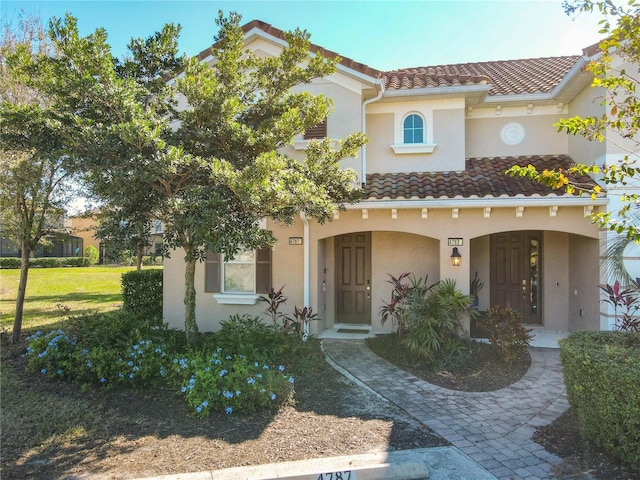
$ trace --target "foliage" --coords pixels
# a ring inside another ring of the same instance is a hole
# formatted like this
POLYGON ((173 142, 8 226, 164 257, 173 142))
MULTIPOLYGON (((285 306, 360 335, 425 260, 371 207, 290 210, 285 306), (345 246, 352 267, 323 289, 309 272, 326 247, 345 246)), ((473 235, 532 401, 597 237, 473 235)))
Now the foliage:
POLYGON ((516 360, 519 354, 526 351, 533 337, 525 327, 521 324, 522 318, 520 313, 510 307, 492 306, 489 310, 486 317, 478 322, 478 327, 489 332, 489 340, 502 359, 509 364, 516 360))
MULTIPOLYGON (((48 268, 71 267, 82 267, 89 266, 89 260, 85 257, 38 257, 29 259, 29 266, 32 267, 48 268)), ((13 257, 4 257, 0 259, 0 268, 16 269, 21 267, 21 259, 13 257)))
POLYGON ((402 340, 402 345, 421 358, 430 359, 440 351, 452 354, 463 352, 464 347, 460 339, 461 328, 460 320, 463 315, 475 315, 474 311, 470 308, 471 298, 458 290, 454 280, 447 279, 427 286, 427 278, 416 277, 408 272, 395 277, 391 274, 388 283, 393 285, 391 300, 380 308, 381 320, 383 324, 391 317, 397 326, 398 335, 402 340), (408 278, 409 282, 404 281, 408 278))
POLYGON ((640 233, 637 222, 630 215, 637 209, 638 195, 634 192, 640 172, 637 162, 637 133, 640 126, 640 101, 636 94, 638 78, 614 62, 614 56, 619 55, 625 62, 636 63, 640 60, 640 3, 636 0, 630 0, 626 6, 617 6, 611 1, 578 0, 564 2, 567 14, 598 11, 606 17, 601 23, 600 33, 605 37, 599 44, 600 55, 594 56, 586 69, 595 75, 591 85, 603 92, 600 104, 603 112, 602 116, 576 117, 560 120, 555 126, 561 131, 574 135, 580 135, 591 141, 609 141, 626 154, 623 159, 614 164, 594 165, 576 164, 566 171, 550 170, 538 171, 532 166, 522 167, 514 166, 507 171, 509 175, 524 177, 556 189, 562 188, 568 193, 588 194, 595 199, 601 192, 601 184, 627 188, 632 187, 630 191, 621 195, 622 208, 615 212, 602 212, 593 214, 592 219, 600 226, 624 235, 633 240, 640 240, 640 233), (572 174, 597 176, 600 184, 578 184, 570 178, 572 174), (612 19, 617 22, 612 26, 612 19))
POLYGON ((308 339, 308 333, 309 322, 319 320, 318 314, 313 312, 312 307, 302 307, 294 306, 293 318, 288 318, 285 324, 285 330, 291 329, 292 330, 305 341, 308 339))
MULTIPOLYGON (((56 51, 55 45, 49 40, 37 17, 23 19, 14 31, 9 24, 4 25, 0 41, 0 171, 0 222, 4 235, 18 246, 22 256, 21 271, 12 336, 12 341, 17 342, 20 338, 29 267, 29 257, 48 234, 64 232, 62 219, 65 205, 69 199, 70 187, 69 179, 73 174, 74 167, 68 160, 65 141, 64 117, 54 110, 46 93, 30 83, 28 76, 17 67, 21 62, 28 62, 39 55, 50 56, 56 51)), ((52 81, 49 72, 41 72, 46 81, 52 81)))
POLYGON ((285 34, 286 45, 280 55, 264 57, 245 49, 239 14, 224 17, 221 12, 216 20, 219 30, 212 53, 216 60, 214 67, 195 58, 187 60, 177 55, 179 27, 170 24, 148 39, 131 40, 129 57, 123 62, 113 60, 105 31, 100 29, 85 37, 79 35, 76 19, 70 16, 50 22, 50 36, 59 53, 55 57, 43 55, 32 60, 21 58, 19 71, 33 86, 47 93, 57 111, 70 117, 63 130, 93 195, 108 207, 112 227, 125 225, 141 232, 150 218, 163 221, 165 248, 185 251, 185 329, 191 342, 197 338, 198 328, 195 316, 195 262, 203 260, 206 250, 233 256, 238 250, 260 248, 274 243, 271 233, 259 227, 259 220, 267 217, 290 224, 299 210, 320 223, 331 219, 333 212, 360 197, 354 170, 338 168, 340 159, 356 156, 365 139, 361 134, 351 135, 334 148, 329 140, 314 142, 306 151, 306 160, 300 161, 278 152, 298 135, 327 117, 332 107, 329 99, 294 90, 298 86, 334 73, 336 60, 310 54, 309 34, 299 30, 285 34), (178 97, 191 107, 177 111, 178 97), (165 82, 166 78, 175 78, 175 82, 165 82))
POLYGON ((87 260, 87 263, 89 266, 97 264, 99 259, 99 250, 92 245, 90 245, 85 248, 84 254, 84 258, 87 260))
POLYGON ((59 329, 45 334, 38 332, 27 338, 28 345, 26 354, 29 370, 57 379, 65 379, 100 388, 121 388, 161 386, 180 390, 197 415, 206 416, 214 409, 228 412, 249 412, 266 408, 276 408, 292 400, 294 380, 292 375, 286 373, 280 359, 286 357, 303 369, 310 367, 303 358, 310 352, 301 347, 302 341, 296 336, 288 335, 282 328, 261 323, 257 317, 235 316, 223 324, 223 329, 212 336, 197 349, 188 348, 184 340, 184 333, 151 326, 121 310, 107 314, 72 317, 69 323, 74 335, 59 329))
POLYGON ((0 260, 0 268, 7 269, 19 269, 21 264, 21 262, 20 258, 12 257, 1 257, 0 260))
POLYGON ((603 301, 611 305, 614 309, 615 324, 614 329, 621 331, 631 331, 640 332, 640 316, 637 311, 640 310, 640 278, 631 281, 628 288, 622 288, 618 280, 612 285, 607 284, 600 286, 601 290, 605 293, 606 297, 603 301))
POLYGON ((292 399, 294 378, 285 374, 285 367, 281 365, 276 368, 260 362, 251 360, 243 355, 224 354, 221 348, 210 354, 200 354, 188 359, 174 360, 175 367, 182 377, 181 391, 186 397, 189 404, 198 416, 208 416, 211 410, 223 411, 229 414, 236 412, 250 412, 260 409, 279 407, 292 399))
POLYGON ((248 358, 269 362, 281 356, 285 350, 286 346, 285 333, 281 327, 274 325, 266 325, 258 317, 246 315, 234 315, 228 320, 221 322, 221 329, 214 333, 210 342, 225 351, 243 355, 248 358))
POLYGON ((640 332, 576 332, 559 342, 561 359, 566 387, 568 401, 577 414, 580 434, 582 438, 601 447, 634 469, 640 471, 640 332))
POLYGON ((123 309, 127 312, 150 323, 150 325, 162 325, 163 303, 163 271, 159 269, 149 269, 147 270, 138 270, 127 272, 122 275, 122 283, 123 309))
POLYGON ((268 304, 265 310, 265 314, 271 318, 273 325, 278 325, 278 320, 282 320, 283 325, 287 322, 288 318, 284 313, 280 312, 280 308, 285 304, 288 298, 283 293, 284 285, 277 290, 272 287, 267 289, 267 296, 263 295, 259 297, 260 301, 266 302, 268 304))
POLYGON ((407 327, 404 316, 408 290, 411 288, 409 283, 404 283, 404 280, 411 274, 406 272, 396 277, 388 273, 390 278, 387 282, 393 286, 391 293, 391 300, 387 303, 383 301, 383 305, 380 307, 379 312, 381 316, 381 324, 384 325, 390 318, 398 333, 401 338, 407 327))
POLYGON ((476 270, 474 277, 470 283, 470 295, 472 298, 472 306, 476 309, 478 306, 478 296, 481 289, 483 288, 484 284, 478 277, 478 273, 476 270))
POLYGON ((420 281, 413 282, 408 294, 408 299, 405 314, 405 318, 409 326, 408 332, 403 339, 403 344, 411 351, 421 358, 431 358, 439 352, 454 354, 464 352, 464 346, 460 338, 462 331, 460 320, 463 315, 474 315, 475 311, 471 309, 471 298, 456 288, 455 279, 446 279, 428 286, 420 281))

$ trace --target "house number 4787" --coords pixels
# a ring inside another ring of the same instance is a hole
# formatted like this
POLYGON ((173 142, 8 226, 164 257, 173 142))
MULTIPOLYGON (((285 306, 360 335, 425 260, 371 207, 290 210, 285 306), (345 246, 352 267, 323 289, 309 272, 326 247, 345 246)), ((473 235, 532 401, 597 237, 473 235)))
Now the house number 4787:
POLYGON ((320 473, 316 480, 356 480, 355 472, 349 471, 341 471, 340 472, 320 473))

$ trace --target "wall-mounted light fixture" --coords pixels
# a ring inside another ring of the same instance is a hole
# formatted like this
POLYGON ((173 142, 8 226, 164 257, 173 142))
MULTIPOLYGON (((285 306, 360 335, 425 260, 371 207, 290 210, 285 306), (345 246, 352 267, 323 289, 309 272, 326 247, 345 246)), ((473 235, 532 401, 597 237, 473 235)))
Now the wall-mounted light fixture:
POLYGON ((453 250, 451 257, 451 261, 453 266, 460 266, 461 262, 461 255, 459 252, 457 247, 454 247, 453 250))

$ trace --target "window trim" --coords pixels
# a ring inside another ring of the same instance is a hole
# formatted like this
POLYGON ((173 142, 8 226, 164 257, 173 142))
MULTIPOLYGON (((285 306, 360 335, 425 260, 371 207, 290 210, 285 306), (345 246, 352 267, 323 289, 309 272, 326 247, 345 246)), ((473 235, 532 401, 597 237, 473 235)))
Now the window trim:
POLYGON ((425 112, 413 110, 403 114, 402 116, 396 113, 395 118, 395 128, 394 137, 395 143, 390 146, 395 154, 401 155, 404 154, 432 154, 438 144, 432 142, 433 134, 433 118, 432 111, 425 112), (406 119, 413 115, 419 116, 423 123, 423 142, 419 143, 404 143, 405 123, 406 119))
POLYGON ((261 273, 268 273, 268 284, 264 288, 271 288, 272 260, 272 250, 268 248, 268 259, 260 259, 260 253, 262 249, 254 249, 253 273, 254 277, 253 282, 253 292, 232 292, 224 291, 224 255, 208 253, 205 262, 205 282, 204 289, 206 293, 212 293, 213 298, 220 304, 245 305, 252 305, 256 304, 261 294, 259 293, 262 287, 259 288, 257 284, 260 276, 258 264, 262 264, 262 268, 267 268, 268 270, 261 273), (209 276, 208 268, 213 268, 212 277, 209 276), (208 282, 212 282, 211 286, 208 282))

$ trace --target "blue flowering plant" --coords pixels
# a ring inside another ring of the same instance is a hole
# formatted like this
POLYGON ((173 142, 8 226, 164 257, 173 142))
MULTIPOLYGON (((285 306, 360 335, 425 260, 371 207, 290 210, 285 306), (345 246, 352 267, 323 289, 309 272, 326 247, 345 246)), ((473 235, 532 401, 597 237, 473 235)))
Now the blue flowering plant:
POLYGON ((167 354, 163 345, 155 343, 151 340, 140 340, 129 348, 124 354, 117 359, 117 382, 123 383, 146 386, 163 384, 168 382, 172 369, 172 356, 167 354))
POLYGON ((281 365, 271 366, 264 363, 250 360, 243 355, 225 354, 219 349, 211 353, 197 354, 174 365, 182 375, 181 393, 186 396, 187 402, 194 410, 196 416, 208 416, 213 410, 230 414, 236 412, 251 412, 262 409, 277 408, 291 401, 294 390, 294 378, 287 374, 285 367, 281 365))
POLYGON ((39 331, 34 334, 27 337, 28 346, 25 355, 28 361, 28 368, 32 371, 39 372, 44 375, 51 378, 74 379, 76 374, 75 370, 78 363, 76 346, 78 341, 73 337, 68 335, 65 331, 58 329, 45 334, 39 331))

